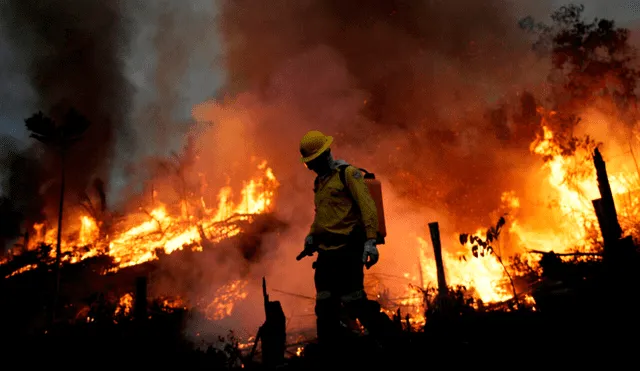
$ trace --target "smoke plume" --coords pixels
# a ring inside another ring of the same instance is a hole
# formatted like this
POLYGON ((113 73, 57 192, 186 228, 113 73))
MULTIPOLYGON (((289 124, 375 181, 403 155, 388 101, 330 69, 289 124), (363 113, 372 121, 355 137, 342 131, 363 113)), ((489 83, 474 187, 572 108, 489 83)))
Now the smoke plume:
MULTIPOLYGON (((83 138, 72 147, 68 156, 67 177, 67 187, 70 204, 80 194, 95 177, 107 178, 117 139, 122 151, 128 150, 126 139, 131 139, 124 123, 129 107, 131 90, 122 73, 122 58, 127 46, 126 24, 115 1, 95 1, 67 0, 52 2, 12 0, 4 2, 0 8, 2 25, 20 61, 24 64, 31 84, 37 96, 38 109, 58 120, 71 106, 88 118, 91 124, 83 138)), ((44 197, 51 206, 57 201, 57 187, 49 187, 44 197)), ((57 159, 55 152, 50 152, 41 157, 45 165, 55 168, 57 159)), ((31 194, 28 198, 35 199, 39 195, 31 194)), ((34 112, 24 112, 25 118, 34 112)))

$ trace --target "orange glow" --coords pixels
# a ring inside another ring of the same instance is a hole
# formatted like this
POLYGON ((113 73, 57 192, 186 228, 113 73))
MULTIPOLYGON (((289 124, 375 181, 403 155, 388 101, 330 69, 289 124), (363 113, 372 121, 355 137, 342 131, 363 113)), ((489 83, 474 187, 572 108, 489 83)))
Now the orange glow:
MULTIPOLYGON (((208 238, 215 241, 237 235, 241 230, 221 223, 235 215, 241 215, 240 219, 247 220, 248 215, 260 214, 270 211, 279 183, 265 161, 258 165, 259 174, 254 179, 249 179, 240 191, 239 201, 234 204, 234 191, 229 187, 225 187, 220 190, 218 196, 218 203, 215 209, 208 208, 202 197, 198 202, 205 213, 198 221, 190 212, 190 205, 185 201, 180 202, 178 215, 171 215, 167 205, 159 205, 149 212, 145 221, 132 225, 120 225, 120 232, 100 239, 98 223, 88 215, 80 215, 78 226, 70 226, 69 230, 77 230, 77 237, 62 240, 62 251, 71 255, 66 260, 73 263, 104 253, 112 257, 118 269, 143 263, 157 259, 156 249, 161 249, 168 255, 187 246, 196 250, 201 249, 202 238, 197 226, 201 226, 208 238), (83 246, 89 246, 88 250, 78 248, 83 246)), ((57 233, 55 228, 45 230, 44 224, 34 224, 36 235, 31 241, 31 247, 42 242, 55 246, 57 233)), ((50 255, 55 258, 55 248, 50 255)))
MULTIPOLYGON (((542 181, 534 185, 529 195, 520 195, 513 191, 506 191, 502 193, 500 210, 508 212, 507 223, 498 242, 494 246, 505 262, 513 253, 522 253, 524 261, 535 262, 540 255, 526 254, 528 250, 567 252, 574 250, 592 252, 599 249, 598 245, 602 242, 596 215, 591 201, 600 197, 591 149, 579 147, 573 155, 567 155, 562 153, 547 122, 555 113, 539 111, 544 114, 541 124, 542 134, 530 145, 531 154, 548 158, 539 169, 542 181)), ((505 270, 494 254, 474 257, 469 253, 471 245, 459 246, 457 234, 449 236, 442 235, 443 257, 447 282, 450 286, 463 285, 476 297, 486 303, 501 302, 512 298, 513 293, 505 270)), ((638 172, 628 151, 623 145, 611 140, 601 149, 606 162, 609 179, 621 226, 627 234, 638 234, 637 227, 640 218, 640 205, 638 172), (614 154, 614 161, 609 160, 607 154, 614 154)), ((437 281, 435 264, 431 242, 427 234, 416 239, 420 261, 419 272, 406 272, 404 276, 422 287, 433 287, 437 281)), ((399 304, 422 308, 414 311, 417 322, 423 321, 421 311, 424 307, 422 296, 414 290, 408 289, 407 294, 410 298, 399 304)), ((593 113, 586 114, 583 124, 587 127, 606 124, 609 118, 593 113)), ((523 292, 523 302, 535 309, 533 297, 523 292)), ((476 230, 475 235, 484 239, 484 232, 488 226, 476 230)), ((618 123, 608 122, 612 126, 618 123)), ((509 271, 512 275, 518 272, 509 271)))
POLYGON ((229 283, 223 286, 216 291, 213 301, 206 307, 205 312, 208 319, 213 320, 219 320, 228 316, 232 313, 235 303, 244 299, 248 296, 246 289, 248 282, 237 280, 229 283))

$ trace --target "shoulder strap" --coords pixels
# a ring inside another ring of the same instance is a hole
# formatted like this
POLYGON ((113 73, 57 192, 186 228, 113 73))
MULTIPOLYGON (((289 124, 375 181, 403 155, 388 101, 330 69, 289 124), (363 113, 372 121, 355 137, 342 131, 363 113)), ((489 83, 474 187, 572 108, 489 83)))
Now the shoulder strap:
MULTIPOLYGON (((338 167, 339 171, 339 176, 342 183, 346 191, 350 194, 350 191, 348 186, 346 182, 346 168, 351 165, 341 165, 338 167)), ((356 168, 359 170, 363 172, 364 174, 364 178, 367 179, 371 178, 373 179, 375 178, 374 174, 370 173, 366 170, 362 168, 356 168)))
POLYGON ((346 168, 350 165, 340 165, 338 169, 339 169, 339 177, 342 183, 344 188, 347 193, 350 193, 350 191, 346 182, 346 168))

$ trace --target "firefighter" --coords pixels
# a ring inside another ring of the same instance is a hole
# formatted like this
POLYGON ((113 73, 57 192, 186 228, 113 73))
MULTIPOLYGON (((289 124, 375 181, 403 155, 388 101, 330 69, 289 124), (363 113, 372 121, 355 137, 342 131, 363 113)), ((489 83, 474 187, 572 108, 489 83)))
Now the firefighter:
POLYGON ((299 258, 318 252, 315 268, 314 281, 316 289, 316 309, 318 344, 324 348, 338 346, 343 339, 345 331, 341 321, 341 313, 347 313, 351 319, 358 319, 368 332, 373 335, 382 332, 384 320, 390 321, 389 317, 380 311, 380 305, 375 301, 369 300, 364 290, 364 266, 368 268, 377 263, 379 256, 376 241, 378 225, 376 205, 370 194, 359 169, 349 165, 342 160, 333 160, 330 148, 333 138, 318 131, 309 131, 302 139, 300 143, 301 160, 309 169, 317 174, 314 184, 315 217, 305 241, 305 248, 299 258), (340 178, 338 168, 345 165, 345 185, 340 178))

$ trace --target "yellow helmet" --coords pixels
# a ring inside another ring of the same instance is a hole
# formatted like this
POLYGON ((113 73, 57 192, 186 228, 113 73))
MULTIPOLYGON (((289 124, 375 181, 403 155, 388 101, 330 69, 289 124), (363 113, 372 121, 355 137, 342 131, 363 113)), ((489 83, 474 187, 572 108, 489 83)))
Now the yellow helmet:
POLYGON ((333 136, 326 136, 320 131, 313 130, 304 135, 300 142, 300 152, 302 156, 301 160, 304 164, 315 159, 329 148, 333 141, 333 136))

